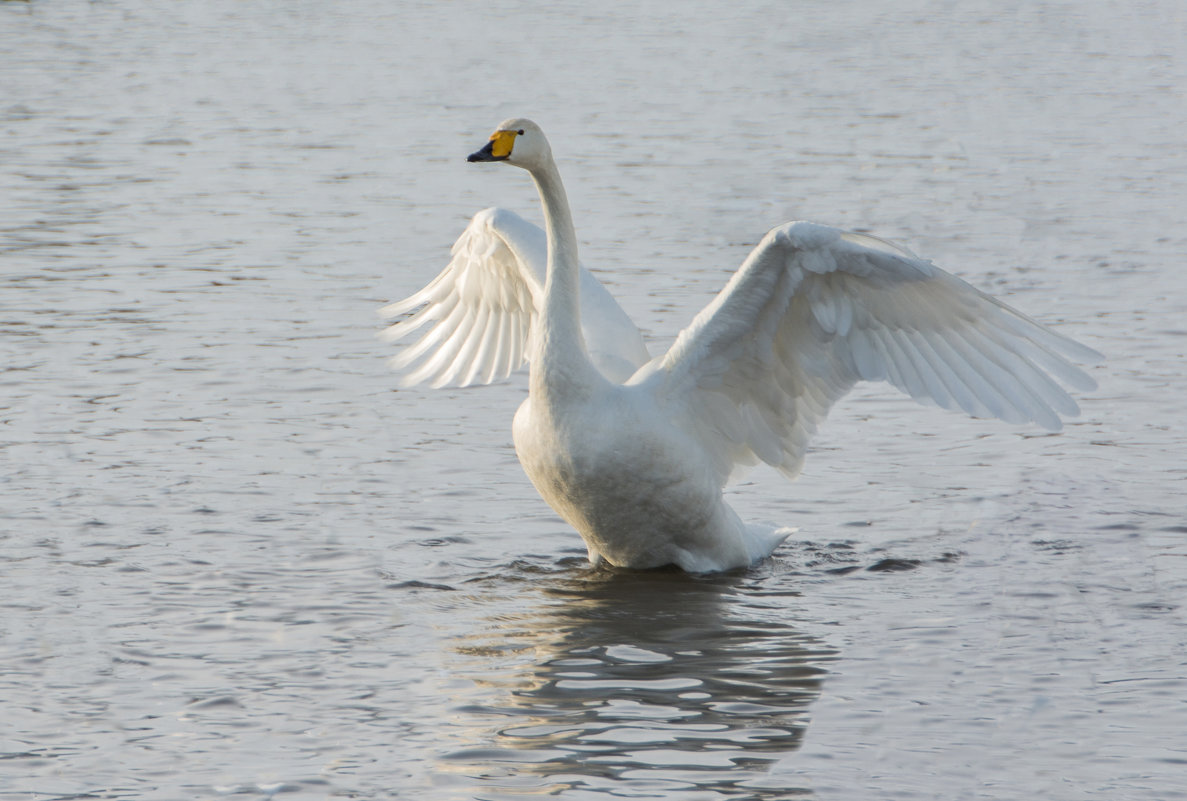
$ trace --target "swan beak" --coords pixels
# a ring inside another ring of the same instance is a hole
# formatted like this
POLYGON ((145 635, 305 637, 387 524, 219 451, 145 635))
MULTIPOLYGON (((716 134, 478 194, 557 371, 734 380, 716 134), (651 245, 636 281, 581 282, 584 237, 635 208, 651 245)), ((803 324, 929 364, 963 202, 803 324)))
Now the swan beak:
POLYGON ((471 154, 467 158, 467 162, 473 163, 476 162, 487 162, 499 160, 493 154, 493 142, 489 142, 481 149, 471 154))
POLYGON ((483 148, 467 157, 467 162, 485 162, 505 160, 510 156, 517 133, 516 131, 497 131, 491 135, 490 140, 483 148))

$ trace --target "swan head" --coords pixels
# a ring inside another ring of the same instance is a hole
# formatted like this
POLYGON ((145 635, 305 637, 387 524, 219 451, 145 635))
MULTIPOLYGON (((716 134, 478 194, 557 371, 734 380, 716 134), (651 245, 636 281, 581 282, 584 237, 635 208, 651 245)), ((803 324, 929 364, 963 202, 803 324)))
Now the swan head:
POLYGON ((540 127, 530 120, 522 118, 512 118, 500 123, 484 147, 466 158, 468 162, 480 162, 501 161, 530 170, 543 166, 552 159, 550 147, 540 127))

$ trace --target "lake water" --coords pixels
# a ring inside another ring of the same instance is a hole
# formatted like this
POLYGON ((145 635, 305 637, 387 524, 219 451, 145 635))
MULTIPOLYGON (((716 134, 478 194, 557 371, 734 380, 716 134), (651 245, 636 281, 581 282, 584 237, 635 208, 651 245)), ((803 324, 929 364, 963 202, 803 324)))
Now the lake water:
POLYGON ((0 4, 0 799, 392 798, 885 799, 1171 799, 1187 797, 1187 281, 1186 12, 1178 0, 1020 4, 940 2, 603 4, 575 3, 50 2, 0 4), (549 131, 574 208, 584 255, 661 352, 771 225, 802 218, 873 232, 899 242, 1107 355, 1080 416, 1057 435, 918 407, 884 387, 862 387, 833 410, 796 484, 759 471, 730 493, 741 514, 801 528, 774 558, 750 570, 712 577, 590 569, 581 542, 534 493, 511 450, 510 421, 526 381, 470 389, 396 391, 375 309, 427 283, 473 212, 495 203, 540 218, 526 175, 463 161, 509 115, 533 116, 549 131))

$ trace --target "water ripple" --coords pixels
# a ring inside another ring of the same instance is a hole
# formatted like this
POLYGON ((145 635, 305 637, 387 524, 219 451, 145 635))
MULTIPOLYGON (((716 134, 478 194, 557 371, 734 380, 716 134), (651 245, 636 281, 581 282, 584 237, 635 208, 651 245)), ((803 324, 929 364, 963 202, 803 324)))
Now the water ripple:
MULTIPOLYGON (((491 616, 478 630, 457 636, 454 649, 460 660, 456 673, 473 683, 458 691, 454 711, 462 722, 458 746, 443 758, 440 769, 453 777, 460 792, 468 783, 507 796, 574 789, 607 795, 657 793, 671 799, 692 798, 711 789, 728 796, 762 777, 764 768, 801 742, 812 701, 817 697, 835 650, 785 622, 768 619, 736 597, 736 579, 702 579, 674 573, 629 573, 587 570, 554 580, 522 611, 491 616)), ((747 797, 768 798, 760 787, 749 788, 747 797)), ((789 789, 782 786, 774 797, 786 798, 789 789)))

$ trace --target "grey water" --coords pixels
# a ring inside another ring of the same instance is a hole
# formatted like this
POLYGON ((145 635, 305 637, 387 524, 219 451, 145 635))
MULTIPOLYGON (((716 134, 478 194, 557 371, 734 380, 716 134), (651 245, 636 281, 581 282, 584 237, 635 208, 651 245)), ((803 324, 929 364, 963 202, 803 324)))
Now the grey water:
POLYGON ((1004 4, 987 2, 593 3, 175 2, 0 2, 0 799, 396 798, 917 799, 1170 799, 1187 797, 1187 364, 1187 102, 1187 15, 1179 1, 1004 4), (536 496, 513 456, 509 421, 527 389, 523 377, 487 388, 397 391, 375 310, 431 280, 472 213, 496 203, 540 219, 524 174, 464 161, 503 117, 532 116, 549 131, 573 205, 583 256, 661 352, 772 225, 803 218, 889 237, 1106 355, 1078 416, 1057 434, 918 407, 886 387, 863 386, 834 409, 795 484, 758 470, 729 492, 742 516, 801 528, 771 559, 749 570, 710 577, 590 569, 579 538, 536 496))

